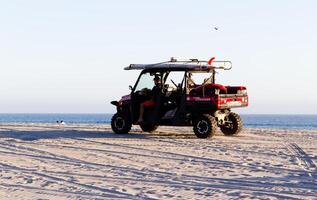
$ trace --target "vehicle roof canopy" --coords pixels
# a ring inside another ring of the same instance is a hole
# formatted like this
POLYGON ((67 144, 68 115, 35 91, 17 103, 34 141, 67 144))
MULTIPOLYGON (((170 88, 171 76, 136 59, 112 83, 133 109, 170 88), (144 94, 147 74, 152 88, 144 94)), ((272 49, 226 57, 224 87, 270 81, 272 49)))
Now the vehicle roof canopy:
POLYGON ((170 71, 168 70, 175 71, 213 71, 217 69, 220 69, 229 70, 233 67, 231 61, 213 61, 210 65, 208 61, 199 61, 198 59, 194 59, 179 61, 173 58, 170 59, 172 60, 165 62, 150 64, 131 64, 127 67, 123 68, 126 70, 135 70, 164 71, 170 71))

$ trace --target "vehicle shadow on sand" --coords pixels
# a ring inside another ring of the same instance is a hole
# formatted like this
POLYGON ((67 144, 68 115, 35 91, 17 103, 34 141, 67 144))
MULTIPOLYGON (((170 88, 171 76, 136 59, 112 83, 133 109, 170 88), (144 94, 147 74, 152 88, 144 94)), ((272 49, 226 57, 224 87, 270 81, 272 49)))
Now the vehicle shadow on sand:
POLYGON ((87 130, 65 129, 41 130, 27 130, 5 129, 2 128, 0 131, 0 138, 7 138, 25 140, 33 140, 48 139, 71 138, 115 138, 138 139, 145 139, 155 137, 159 137, 179 139, 196 139, 196 136, 192 133, 172 132, 174 133, 163 132, 157 131, 152 133, 142 132, 138 130, 134 130, 127 134, 116 134, 112 132, 112 131, 108 129, 104 130, 101 129, 97 131, 95 130, 87 130))

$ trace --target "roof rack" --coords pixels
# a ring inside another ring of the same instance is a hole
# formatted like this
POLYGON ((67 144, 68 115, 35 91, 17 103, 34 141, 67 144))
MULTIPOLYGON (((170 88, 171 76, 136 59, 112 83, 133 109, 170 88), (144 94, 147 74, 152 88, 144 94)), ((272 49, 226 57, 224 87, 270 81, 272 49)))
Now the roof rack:
POLYGON ((229 70, 233 67, 231 61, 213 61, 213 59, 208 61, 200 60, 196 59, 182 60, 178 60, 173 57, 172 57, 170 61, 160 62, 161 63, 147 64, 131 64, 127 67, 123 68, 126 70, 134 70, 155 69, 180 69, 201 70, 211 70, 218 69, 229 70))

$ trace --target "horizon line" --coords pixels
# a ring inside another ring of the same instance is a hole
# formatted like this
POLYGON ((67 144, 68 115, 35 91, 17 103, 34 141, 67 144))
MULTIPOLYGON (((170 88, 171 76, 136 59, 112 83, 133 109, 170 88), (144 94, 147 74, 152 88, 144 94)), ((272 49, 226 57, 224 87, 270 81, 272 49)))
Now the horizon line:
MULTIPOLYGON (((35 113, 27 112, 23 113, 17 112, 0 112, 0 115, 7 114, 31 114, 29 115, 36 114, 64 114, 81 115, 85 115, 83 114, 92 115, 112 115, 116 113, 104 112, 105 113, 99 112, 84 112, 80 113, 64 112, 33 112, 35 113)), ((237 114, 244 115, 317 115, 317 114, 315 114, 309 113, 311 114, 305 113, 239 113, 237 114)))

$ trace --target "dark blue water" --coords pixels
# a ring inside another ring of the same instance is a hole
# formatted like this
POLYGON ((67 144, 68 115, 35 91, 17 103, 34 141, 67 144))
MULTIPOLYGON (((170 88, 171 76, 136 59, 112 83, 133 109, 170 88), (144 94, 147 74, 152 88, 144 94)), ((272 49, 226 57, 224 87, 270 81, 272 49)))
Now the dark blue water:
MULTIPOLYGON (((73 123, 96 124, 109 124, 111 119, 112 114, 0 114, 0 123, 56 123, 56 121, 62 120, 66 123, 73 123)), ((244 122, 245 127, 258 128, 281 128, 300 129, 317 130, 317 115, 241 115, 244 122)))
POLYGON ((111 118, 112 114, 0 114, 0 123, 56 123, 56 121, 60 121, 62 120, 66 123, 82 123, 91 124, 98 123, 96 124, 105 123, 110 123, 111 118))
POLYGON ((241 115, 242 118, 244 122, 245 127, 258 128, 281 128, 300 129, 317 130, 317 115, 241 115))

